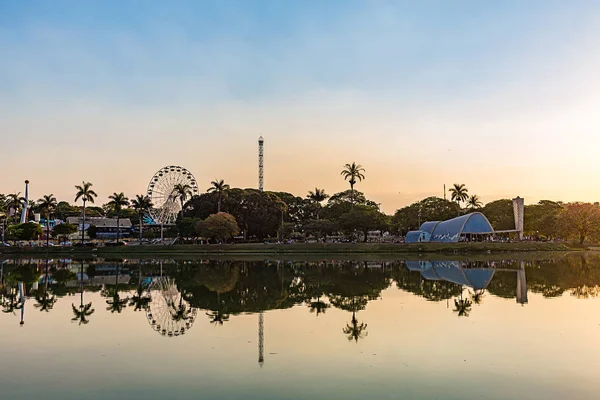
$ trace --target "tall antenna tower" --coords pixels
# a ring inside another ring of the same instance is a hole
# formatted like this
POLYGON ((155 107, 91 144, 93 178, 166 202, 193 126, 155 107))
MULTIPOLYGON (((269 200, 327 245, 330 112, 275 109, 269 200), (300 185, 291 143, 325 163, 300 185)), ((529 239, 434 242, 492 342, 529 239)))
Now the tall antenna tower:
POLYGON ((262 136, 260 136, 258 140, 259 150, 259 190, 263 192, 264 186, 264 178, 263 174, 264 164, 263 165, 264 157, 264 153, 263 149, 264 145, 264 140, 262 136))

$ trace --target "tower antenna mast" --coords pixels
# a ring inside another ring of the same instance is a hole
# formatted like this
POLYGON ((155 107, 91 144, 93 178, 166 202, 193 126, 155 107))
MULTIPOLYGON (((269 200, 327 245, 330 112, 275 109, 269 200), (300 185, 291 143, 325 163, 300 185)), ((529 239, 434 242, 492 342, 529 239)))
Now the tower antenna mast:
POLYGON ((259 161, 258 165, 259 171, 259 180, 258 184, 260 186, 258 187, 260 191, 264 191, 264 177, 263 173, 264 167, 264 140, 262 136, 260 136, 258 140, 259 151, 258 156, 259 154, 259 161))

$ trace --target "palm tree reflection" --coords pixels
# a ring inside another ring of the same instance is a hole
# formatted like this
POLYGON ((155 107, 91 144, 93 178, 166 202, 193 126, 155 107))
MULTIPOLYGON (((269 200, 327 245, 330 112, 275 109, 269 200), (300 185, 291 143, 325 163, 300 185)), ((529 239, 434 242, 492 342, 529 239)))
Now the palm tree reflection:
POLYGON ((347 324, 345 328, 343 328, 343 333, 347 335, 348 340, 358 342, 358 340, 368 336, 368 332, 366 332, 367 324, 363 323, 364 322, 359 323, 355 316, 355 314, 353 311, 352 317, 351 324, 347 324))
POLYGON ((84 300, 83 271, 83 260, 80 267, 80 304, 78 308, 72 303, 72 309, 74 316, 70 321, 74 322, 78 321, 80 326, 85 325, 89 323, 88 317, 92 315, 96 311, 92 308, 92 304, 91 302, 84 305, 84 300))
POLYGON ((49 278, 49 270, 48 259, 46 259, 46 263, 44 279, 45 280, 44 289, 43 293, 36 293, 35 298, 37 302, 35 305, 35 307, 40 309, 40 311, 45 312, 49 312, 53 307, 57 300, 54 295, 50 295, 48 292, 49 278))
POLYGON ((106 302, 109 306, 105 309, 112 313, 116 312, 121 313, 123 309, 127 306, 127 302, 130 301, 128 297, 121 299, 119 292, 119 265, 117 265, 115 280, 115 288, 110 288, 105 290, 104 295, 110 297, 106 302))
POLYGON ((313 301, 309 304, 310 312, 316 314, 316 316, 319 316, 319 314, 325 314, 326 310, 331 307, 331 305, 322 301, 321 301, 320 297, 315 301, 313 301))
POLYGON ((138 267, 138 286, 135 293, 132 297, 130 301, 129 306, 134 306, 134 311, 147 310, 152 299, 148 292, 143 288, 141 277, 141 263, 138 267))
POLYGON ((15 310, 19 310, 21 308, 21 304, 18 300, 17 292, 14 287, 8 287, 2 303, 3 311, 4 313, 8 313, 15 314, 15 310))
POLYGON ((78 321, 80 325, 84 324, 85 325, 89 323, 88 317, 92 315, 96 311, 92 308, 92 304, 91 302, 84 305, 82 302, 78 308, 72 303, 72 309, 74 316, 71 321, 78 321))
POLYGON ((219 325, 223 325, 223 323, 229 321, 230 315, 226 313, 222 313, 224 312, 220 309, 205 313, 210 319, 210 323, 216 324, 215 325, 215 326, 219 325))
POLYGON ((484 295, 485 295, 485 289, 479 289, 469 294, 473 303, 474 304, 478 305, 482 303, 484 295))
POLYGON ((44 292, 36 294, 35 298, 37 302, 37 304, 35 304, 35 307, 40 309, 40 311, 47 312, 54 308, 53 307, 57 300, 56 299, 54 295, 50 295, 47 291, 44 291, 44 292))
POLYGON ((472 305, 472 301, 468 299, 464 299, 460 298, 462 299, 455 299, 454 301, 455 307, 453 311, 456 312, 459 317, 464 316, 464 317, 468 317, 471 310, 472 305))
POLYGON ((174 303, 170 304, 170 310, 173 321, 178 322, 187 322, 192 319, 193 310, 185 303, 183 303, 183 297, 184 296, 180 295, 179 303, 176 307, 174 303))

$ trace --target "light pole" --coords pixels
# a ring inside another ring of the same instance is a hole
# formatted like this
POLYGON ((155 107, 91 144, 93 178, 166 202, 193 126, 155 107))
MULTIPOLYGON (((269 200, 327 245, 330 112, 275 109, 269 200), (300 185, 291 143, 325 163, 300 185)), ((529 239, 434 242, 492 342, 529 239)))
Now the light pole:
POLYGON ((280 240, 283 241, 283 236, 284 238, 283 232, 284 216, 284 212, 282 208, 281 213, 281 219, 280 236, 280 240))
POLYGON ((6 215, 4 214, 2 215, 0 215, 1 218, 2 216, 2 244, 3 246, 5 242, 5 238, 6 222, 6 215))

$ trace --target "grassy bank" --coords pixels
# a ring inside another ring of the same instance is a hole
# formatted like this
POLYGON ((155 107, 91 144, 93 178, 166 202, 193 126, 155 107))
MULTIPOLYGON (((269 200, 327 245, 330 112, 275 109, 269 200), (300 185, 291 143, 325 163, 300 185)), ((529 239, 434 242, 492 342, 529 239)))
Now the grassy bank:
POLYGON ((75 247, 69 248, 53 247, 49 248, 21 247, 1 248, 0 254, 7 256, 13 255, 26 256, 71 256, 75 255, 120 256, 167 256, 184 255, 188 256, 219 255, 281 255, 358 254, 413 255, 426 253, 456 255, 527 252, 568 251, 575 250, 564 244, 524 242, 520 243, 465 243, 455 244, 433 243, 409 244, 343 243, 259 244, 211 245, 185 245, 163 246, 159 245, 85 248, 75 247))

